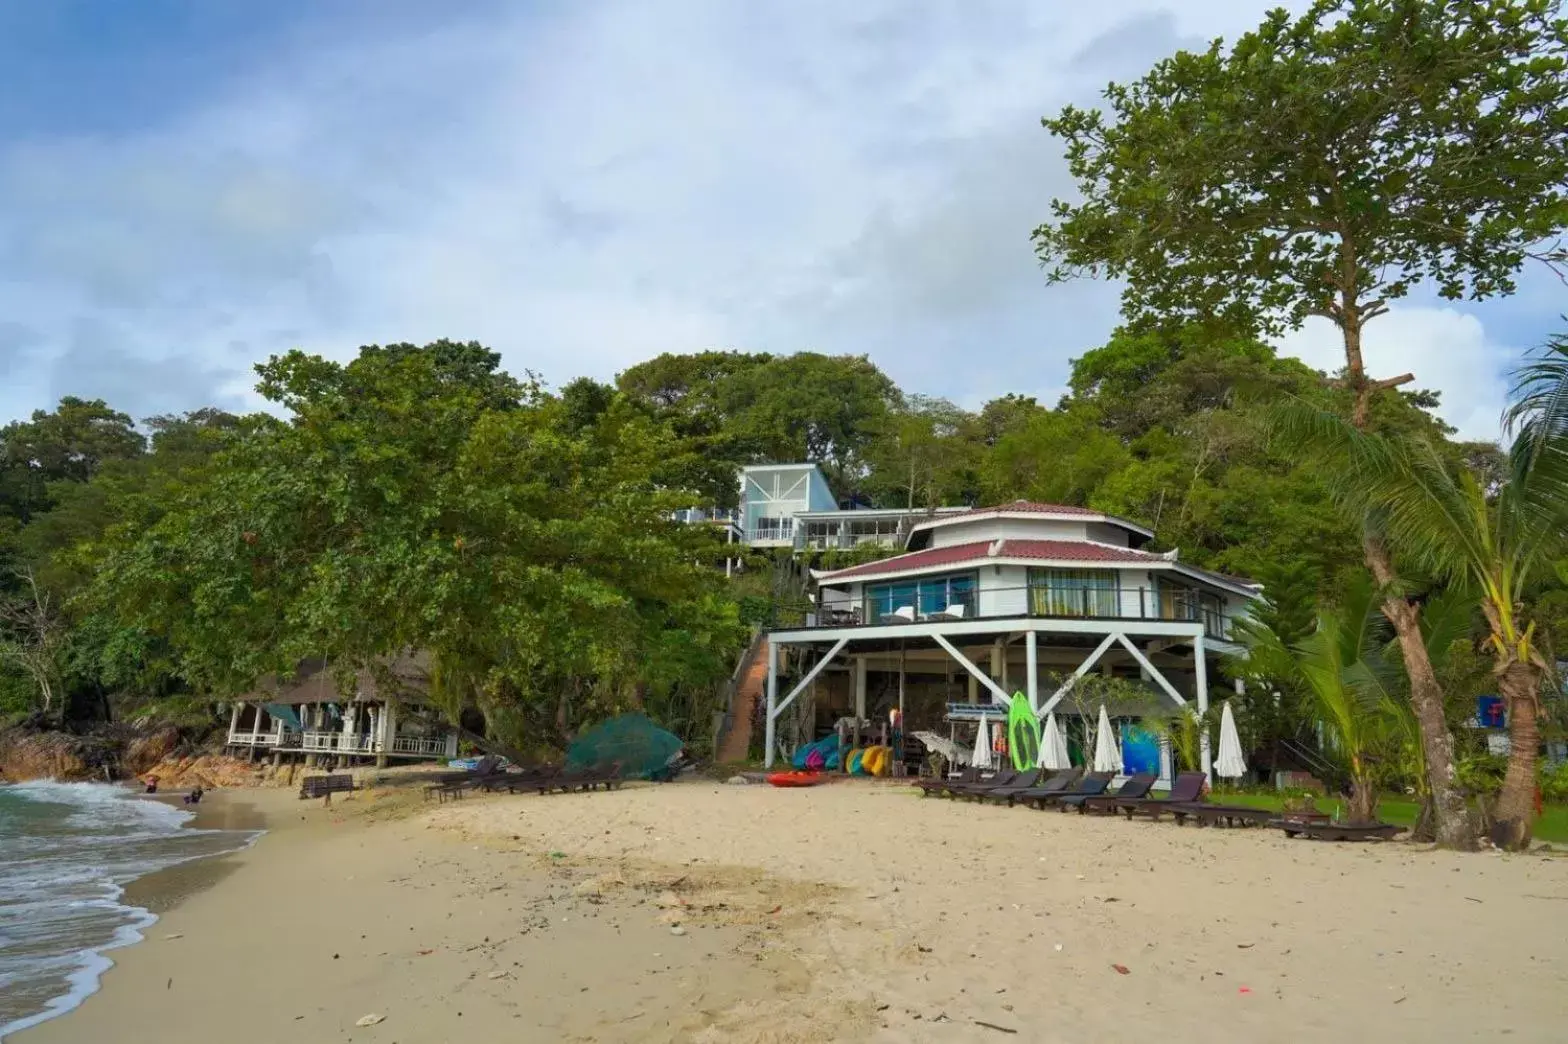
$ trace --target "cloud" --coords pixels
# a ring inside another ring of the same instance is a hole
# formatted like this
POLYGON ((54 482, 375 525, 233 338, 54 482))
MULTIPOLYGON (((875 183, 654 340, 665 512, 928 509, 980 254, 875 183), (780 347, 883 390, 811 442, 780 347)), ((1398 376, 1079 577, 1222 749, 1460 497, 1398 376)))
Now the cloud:
MULTIPOLYGON (((1377 318, 1363 330, 1363 355, 1370 377, 1387 378, 1410 372, 1417 378, 1411 387, 1439 391, 1441 404, 1438 413, 1466 439, 1496 440, 1508 389, 1507 370, 1520 358, 1522 350, 1492 341, 1479 318, 1450 307, 1394 306, 1387 315, 1377 318)), ((1312 319, 1300 330, 1280 339, 1281 351, 1329 374, 1344 367, 1344 351, 1339 332, 1327 319, 1312 319)))
POLYGON ((704 0, 626 1, 584 5, 481 5, 437 27, 396 22, 376 36, 292 33, 301 45, 274 44, 260 72, 232 83, 177 119, 112 136, 0 142, 0 314, 36 332, 36 348, 0 392, 0 416, 41 405, 40 395, 93 388, 113 401, 179 408, 245 396, 248 363, 291 346, 344 358, 359 343, 475 337, 501 350, 510 369, 534 368, 557 386, 584 372, 602 379, 654 353, 719 347, 866 353, 907 388, 973 403, 1010 391, 1054 395, 1066 382, 1068 360, 1102 341, 1116 323, 1116 289, 1101 283, 1045 288, 1028 235, 1072 185, 1040 117, 1071 101, 1092 102, 1107 79, 1134 75, 1171 49, 1254 25, 1268 4, 1110 0, 1094 5, 1037 4, 1018 0, 878 0, 757 5, 704 0))

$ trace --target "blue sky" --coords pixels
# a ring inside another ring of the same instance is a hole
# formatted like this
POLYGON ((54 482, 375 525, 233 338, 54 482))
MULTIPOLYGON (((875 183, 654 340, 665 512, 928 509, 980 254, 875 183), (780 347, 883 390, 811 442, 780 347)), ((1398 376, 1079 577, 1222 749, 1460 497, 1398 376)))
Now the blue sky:
MULTIPOLYGON (((1178 48, 1251 27, 1269 4, 1212 0, 1065 5, 993 0, 730 3, 725 0, 585 0, 523 4, 483 0, 137 0, 0 1, 0 422, 72 394, 103 397, 138 417, 208 404, 252 408, 251 364, 290 347, 346 358, 362 342, 479 338, 557 385, 585 373, 602 379, 657 352, 722 347, 867 353, 905 387, 974 405, 1009 390, 1053 399, 1065 383, 1069 359, 1102 342, 1117 320, 1112 286, 1044 287, 1027 236, 1069 187, 1058 150, 1037 120, 1178 48)), ((1411 370, 1444 395, 1445 415, 1469 435, 1493 435, 1509 363, 1559 325, 1564 287, 1546 273, 1530 273, 1513 301, 1457 308, 1417 295, 1368 331, 1369 360, 1379 374, 1411 370)), ((1338 359, 1332 331, 1309 327, 1281 345, 1322 368, 1338 359)))

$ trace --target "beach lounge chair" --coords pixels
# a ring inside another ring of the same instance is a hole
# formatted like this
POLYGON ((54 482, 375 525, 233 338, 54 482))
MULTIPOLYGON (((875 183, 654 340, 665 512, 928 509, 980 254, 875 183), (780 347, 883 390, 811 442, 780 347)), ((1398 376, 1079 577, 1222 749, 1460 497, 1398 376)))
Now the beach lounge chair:
POLYGON ((1277 818, 1280 814, 1273 810, 1240 805, 1233 805, 1203 801, 1194 801, 1170 808, 1178 824, 1184 825, 1190 817, 1197 826, 1254 826, 1266 824, 1277 818))
POLYGON ((1407 828, 1391 824, 1379 823, 1360 825, 1303 821, 1281 818, 1276 818, 1269 821, 1267 825, 1279 827, 1290 837, 1305 837, 1317 840, 1336 841, 1372 841, 1391 840, 1407 828))
POLYGON ((502 772, 501 758, 490 755, 481 758, 472 770, 444 773, 436 777, 436 781, 426 786, 424 793, 426 800, 433 795, 440 801, 461 797, 463 792, 480 786, 482 782, 502 772))
POLYGON ((1156 821, 1165 813, 1194 802, 1201 796, 1206 779, 1202 772, 1182 772, 1177 775, 1167 796, 1163 798, 1149 796, 1139 799, 1112 799, 1114 809, 1125 813, 1130 821, 1135 815, 1145 815, 1156 821))
POLYGON ((1069 790, 1057 793, 1033 795, 1023 799, 1037 809, 1042 809, 1048 804, 1054 804, 1068 797, 1081 795, 1088 796, 1103 794, 1114 777, 1112 772, 1093 772, 1084 776, 1069 790))
POLYGON ((1056 795, 1070 793, 1082 774, 1082 768, 1071 768, 1055 774, 1041 784, 1018 791, 1009 795, 1008 801, 1010 806, 1019 801, 1027 802, 1039 798, 1048 798, 1056 795))
POLYGON ((965 769, 957 778, 947 777, 935 777, 927 779, 918 779, 914 781, 916 786, 920 789, 922 797, 943 793, 955 784, 967 784, 979 781, 981 770, 972 766, 965 769))
POLYGON ((1136 774, 1127 778, 1115 794, 1092 795, 1088 794, 1071 794, 1062 798, 1059 803, 1062 808, 1075 807, 1082 814, 1090 811, 1103 812, 1114 811, 1117 800, 1131 800, 1145 798, 1158 778, 1156 774, 1136 774))
POLYGON ((950 796, 962 798, 981 798, 988 792, 995 789, 1014 786, 1018 782, 1019 773, 1011 769, 1003 769, 989 777, 968 785, 951 787, 948 792, 950 796))
POLYGON ((560 773, 559 765, 544 763, 527 767, 515 772, 501 772, 482 778, 479 783, 480 788, 490 792, 505 790, 510 793, 516 793, 519 789, 530 786, 560 773))
POLYGON ((1026 771, 1017 773, 1014 782, 1008 786, 988 788, 985 792, 979 795, 980 799, 985 801, 998 800, 1005 800, 1010 806, 1018 793, 1043 785, 1048 779, 1048 769, 1035 772, 1026 771))

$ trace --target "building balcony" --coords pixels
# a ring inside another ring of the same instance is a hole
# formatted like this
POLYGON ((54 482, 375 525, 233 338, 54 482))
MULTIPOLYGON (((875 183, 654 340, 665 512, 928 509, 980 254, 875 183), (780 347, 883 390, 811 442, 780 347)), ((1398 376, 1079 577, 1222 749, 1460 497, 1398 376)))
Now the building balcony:
POLYGON ((843 600, 799 607, 778 607, 776 629, 789 630, 817 628, 886 627, 925 623, 1031 618, 1042 619, 1202 623, 1204 636, 1220 640, 1230 640, 1232 617, 1221 606, 1195 592, 1148 589, 1066 589, 1037 586, 923 593, 917 598, 843 600))

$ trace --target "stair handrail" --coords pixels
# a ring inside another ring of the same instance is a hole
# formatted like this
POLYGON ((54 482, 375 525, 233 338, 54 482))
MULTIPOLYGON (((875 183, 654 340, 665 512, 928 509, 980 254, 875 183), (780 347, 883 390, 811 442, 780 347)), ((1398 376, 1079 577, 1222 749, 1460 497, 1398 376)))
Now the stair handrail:
POLYGON ((755 663, 766 641, 766 630, 759 626, 754 626, 751 639, 738 661, 736 668, 726 683, 724 717, 715 743, 714 756, 718 756, 718 746, 734 726, 735 701, 742 681, 755 663))

